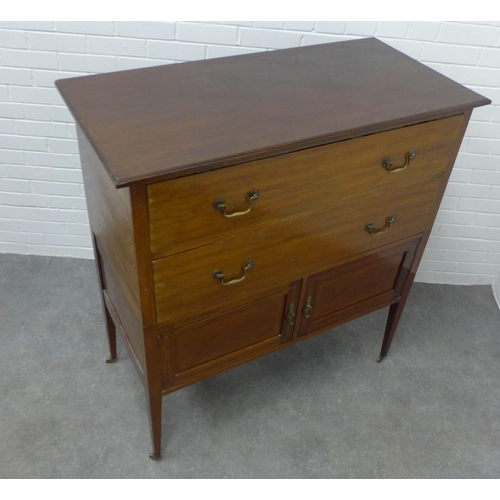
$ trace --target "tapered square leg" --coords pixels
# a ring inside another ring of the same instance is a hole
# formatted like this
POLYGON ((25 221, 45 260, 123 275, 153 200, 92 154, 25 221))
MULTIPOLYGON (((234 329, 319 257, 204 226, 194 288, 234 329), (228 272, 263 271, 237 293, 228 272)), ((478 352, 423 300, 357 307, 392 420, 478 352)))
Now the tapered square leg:
POLYGON ((97 241, 94 233, 92 235, 92 240, 96 266, 100 297, 105 319, 105 325, 107 333, 110 353, 110 357, 106 359, 106 363, 112 363, 117 360, 116 339, 116 326, 107 308, 103 290, 106 290, 106 284, 101 254, 97 246, 97 241))
POLYGON ((162 398, 161 394, 154 394, 148 393, 148 401, 150 425, 152 442, 153 448, 153 452, 149 455, 151 459, 156 460, 161 459, 161 431, 162 409, 162 398))
POLYGON ((400 319, 410 292, 416 273, 428 240, 431 231, 427 231, 422 237, 417 249, 406 280, 404 284, 400 300, 390 306, 384 337, 380 354, 377 361, 381 362, 387 354, 391 344, 400 319))
POLYGON ((116 326, 105 304, 103 305, 105 315, 106 327, 108 338, 110 354, 110 357, 106 359, 106 363, 113 363, 117 359, 116 336, 116 326))
POLYGON ((159 337, 156 326, 154 325, 144 329, 145 350, 147 354, 146 363, 146 371, 145 386, 148 405, 151 435, 153 448, 153 452, 149 456, 154 460, 161 458, 162 410, 162 397, 161 376, 159 346, 159 337))
POLYGON ((378 362, 382 361, 387 354, 391 344, 405 304, 406 300, 400 300, 400 301, 390 306, 386 327, 381 350, 379 358, 377 360, 378 362))

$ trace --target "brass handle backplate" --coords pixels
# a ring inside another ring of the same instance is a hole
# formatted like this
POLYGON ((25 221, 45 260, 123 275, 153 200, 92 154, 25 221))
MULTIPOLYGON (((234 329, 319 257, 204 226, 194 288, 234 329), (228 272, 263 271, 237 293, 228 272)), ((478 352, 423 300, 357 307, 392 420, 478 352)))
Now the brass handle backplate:
POLYGON ((238 278, 235 278, 230 280, 226 280, 226 275, 221 270, 217 269, 214 271, 212 275, 214 279, 220 280, 222 285, 231 285, 236 284, 242 281, 246 278, 248 271, 253 268, 254 264, 253 260, 249 258, 246 262, 243 268, 243 275, 238 278))
POLYGON ((294 325, 295 323, 296 318, 295 309, 295 305, 292 303, 290 306, 289 311, 287 317, 287 321, 289 325, 294 325))
POLYGON ((253 207, 252 202, 257 200, 260 194, 258 189, 253 188, 247 195, 249 206, 246 210, 233 212, 234 213, 227 213, 227 205, 222 198, 218 198, 213 202, 213 206, 215 210, 222 211, 224 216, 227 218, 231 218, 241 216, 251 211, 253 207))
POLYGON ((311 316, 312 310, 312 297, 308 297, 305 305, 303 309, 303 313, 306 318, 308 318, 311 316))
POLYGON ((394 166, 389 156, 385 157, 382 161, 382 166, 390 173, 394 173, 402 171, 408 167, 411 160, 415 159, 416 155, 416 150, 411 150, 405 154, 405 161, 403 165, 398 166, 394 166))
POLYGON ((396 214, 394 214, 386 218, 385 224, 382 228, 376 229, 374 223, 370 221, 365 226, 365 231, 367 231, 371 236, 375 236, 380 235, 388 231, 396 219, 396 214))

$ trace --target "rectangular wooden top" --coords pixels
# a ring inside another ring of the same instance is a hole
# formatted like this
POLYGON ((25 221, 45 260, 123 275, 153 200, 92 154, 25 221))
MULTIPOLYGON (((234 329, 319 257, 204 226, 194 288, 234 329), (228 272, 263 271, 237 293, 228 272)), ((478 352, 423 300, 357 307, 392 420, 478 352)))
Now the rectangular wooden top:
POLYGON ((134 183, 181 176, 371 133, 396 127, 457 114, 474 107, 485 105, 491 101, 453 81, 374 38, 362 39, 124 71, 59 80, 56 85, 77 122, 88 137, 118 188, 134 183))

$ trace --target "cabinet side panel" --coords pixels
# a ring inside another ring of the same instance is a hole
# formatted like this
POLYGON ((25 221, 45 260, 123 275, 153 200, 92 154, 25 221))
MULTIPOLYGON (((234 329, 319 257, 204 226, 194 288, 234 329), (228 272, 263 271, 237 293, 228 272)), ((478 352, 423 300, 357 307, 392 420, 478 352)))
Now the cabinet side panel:
POLYGON ((448 158, 448 164, 446 169, 443 174, 434 205, 432 207, 429 216, 428 228, 431 229, 436 217, 454 165, 467 128, 472 111, 472 108, 461 115, 462 120, 456 136, 455 141, 450 151, 448 158))
POLYGON ((140 307, 140 297, 138 281, 131 207, 129 188, 116 189, 100 159, 79 126, 77 124, 77 132, 90 225, 103 262, 104 286, 125 331, 123 332, 128 338, 140 363, 144 367, 144 347, 140 307))

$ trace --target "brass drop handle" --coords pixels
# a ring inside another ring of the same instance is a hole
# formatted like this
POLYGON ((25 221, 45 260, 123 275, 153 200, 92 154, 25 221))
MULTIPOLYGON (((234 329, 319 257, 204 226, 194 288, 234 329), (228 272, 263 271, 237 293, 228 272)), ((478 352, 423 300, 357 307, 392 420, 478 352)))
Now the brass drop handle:
POLYGON ((312 310, 312 297, 308 297, 305 305, 303 309, 303 313, 306 318, 308 318, 311 316, 312 310))
POLYGON ((296 316, 295 309, 295 305, 292 303, 290 306, 289 311, 287 317, 287 321, 289 325, 293 325, 295 324, 296 316))
POLYGON ((221 270, 217 269, 214 271, 212 275, 214 279, 220 280, 222 285, 231 285, 236 284, 242 281, 246 278, 248 271, 253 268, 254 263, 252 259, 247 260, 243 269, 243 274, 241 277, 232 279, 227 281, 225 280, 226 276, 221 270))
POLYGON ((229 218, 241 216, 250 212, 253 207, 252 202, 257 200, 260 194, 258 190, 254 188, 249 192, 247 196, 249 204, 249 207, 243 211, 239 211, 231 213, 227 213, 227 205, 222 198, 217 198, 213 203, 214 208, 219 211, 223 211, 223 215, 227 218, 229 218))
POLYGON ((403 165, 395 167, 389 156, 385 157, 382 161, 382 166, 390 173, 394 173, 402 171, 408 167, 411 160, 415 159, 416 155, 416 150, 411 150, 405 154, 405 161, 403 165))
POLYGON ((386 218, 385 224, 382 228, 376 229, 374 223, 370 221, 365 226, 365 231, 366 231, 372 236, 377 236, 382 234, 388 231, 396 219, 396 214, 394 214, 386 218))

